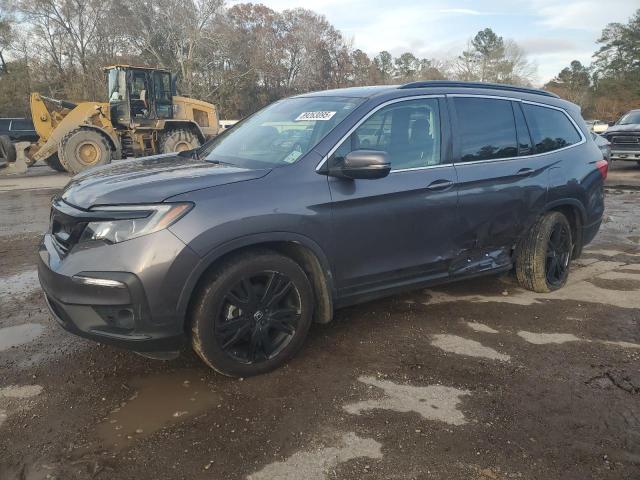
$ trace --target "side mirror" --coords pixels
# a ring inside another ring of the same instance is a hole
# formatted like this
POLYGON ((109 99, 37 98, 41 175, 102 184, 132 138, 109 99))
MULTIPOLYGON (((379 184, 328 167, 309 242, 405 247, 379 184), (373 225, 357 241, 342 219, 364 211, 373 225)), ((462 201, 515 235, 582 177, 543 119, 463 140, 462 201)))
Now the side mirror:
POLYGON ((614 126, 615 124, 615 122, 614 121, 610 121, 609 123, 608 121, 608 126, 614 126))
POLYGON ((334 167, 329 170, 329 175, 343 178, 356 179, 377 179, 386 177, 389 173, 391 169, 391 165, 388 154, 384 151, 368 150, 356 150, 347 154, 342 165, 334 167))

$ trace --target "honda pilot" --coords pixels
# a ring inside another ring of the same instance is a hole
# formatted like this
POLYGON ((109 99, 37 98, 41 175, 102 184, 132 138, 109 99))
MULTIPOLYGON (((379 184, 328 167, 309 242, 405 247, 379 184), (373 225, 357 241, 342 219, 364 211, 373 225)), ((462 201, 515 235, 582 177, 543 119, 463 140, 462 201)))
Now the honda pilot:
POLYGON ((50 311, 63 328, 81 336, 160 358, 171 356, 190 345, 207 365, 224 374, 243 377, 268 372, 292 357, 300 348, 313 322, 329 323, 337 309, 398 292, 513 270, 521 287, 543 294, 560 288, 566 283, 571 263, 598 232, 604 211, 603 183, 608 166, 575 105, 545 91, 501 85, 452 82, 420 82, 397 86, 350 88, 304 94, 272 103, 197 150, 119 162, 78 174, 53 201, 50 226, 40 245, 39 277, 50 311))

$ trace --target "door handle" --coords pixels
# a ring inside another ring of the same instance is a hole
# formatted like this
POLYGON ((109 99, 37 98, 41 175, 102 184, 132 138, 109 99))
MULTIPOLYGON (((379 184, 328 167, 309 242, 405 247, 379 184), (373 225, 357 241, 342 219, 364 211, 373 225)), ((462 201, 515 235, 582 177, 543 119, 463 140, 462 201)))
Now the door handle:
POLYGON ((535 170, 531 168, 521 168, 516 174, 516 176, 527 176, 532 174, 535 170))
POLYGON ((456 184, 452 181, 444 179, 440 179, 434 181, 426 187, 429 190, 435 191, 440 190, 444 190, 449 188, 456 184))

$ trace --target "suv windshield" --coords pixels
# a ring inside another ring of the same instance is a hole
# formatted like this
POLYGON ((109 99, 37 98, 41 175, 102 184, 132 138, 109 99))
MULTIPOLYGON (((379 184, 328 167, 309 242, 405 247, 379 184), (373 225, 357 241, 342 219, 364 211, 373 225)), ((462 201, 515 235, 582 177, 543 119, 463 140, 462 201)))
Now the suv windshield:
POLYGON ((634 124, 640 124, 640 111, 633 111, 624 115, 618 122, 619 125, 634 124))
POLYGON ((308 152, 354 109, 363 102, 363 98, 327 97, 301 97, 286 99, 275 103, 263 109, 212 141, 205 150, 206 160, 230 164, 246 168, 260 168, 280 166, 293 163, 308 152))

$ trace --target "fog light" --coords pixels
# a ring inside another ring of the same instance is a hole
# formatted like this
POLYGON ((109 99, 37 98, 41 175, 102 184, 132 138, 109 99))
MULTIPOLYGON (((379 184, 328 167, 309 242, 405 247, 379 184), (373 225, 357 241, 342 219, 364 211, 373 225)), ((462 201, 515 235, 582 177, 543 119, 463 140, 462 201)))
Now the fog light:
POLYGON ((132 330, 135 326, 135 315, 133 309, 125 306, 95 306, 94 309, 100 315, 107 325, 120 329, 127 330, 132 330))

